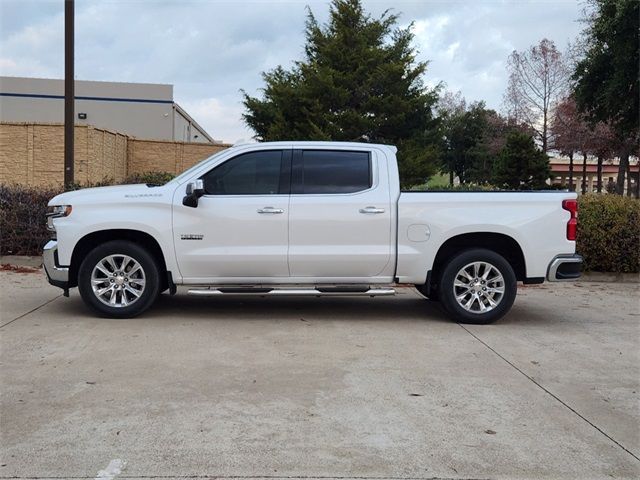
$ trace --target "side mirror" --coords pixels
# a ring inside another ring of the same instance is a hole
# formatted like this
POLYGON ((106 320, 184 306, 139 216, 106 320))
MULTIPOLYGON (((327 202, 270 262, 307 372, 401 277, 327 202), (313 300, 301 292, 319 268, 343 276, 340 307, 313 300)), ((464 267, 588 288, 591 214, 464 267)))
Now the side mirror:
POLYGON ((198 180, 188 183, 186 187, 186 194, 182 201, 183 205, 194 208, 198 206, 198 199, 204 195, 204 184, 202 179, 198 179, 198 180))

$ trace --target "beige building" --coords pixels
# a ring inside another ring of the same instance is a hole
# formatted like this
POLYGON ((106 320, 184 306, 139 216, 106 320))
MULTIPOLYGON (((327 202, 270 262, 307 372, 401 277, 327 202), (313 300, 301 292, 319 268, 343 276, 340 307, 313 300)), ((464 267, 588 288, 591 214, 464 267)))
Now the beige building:
MULTIPOLYGON (((214 143, 213 138, 173 100, 173 85, 157 84, 109 82, 75 80, 75 105, 76 125, 86 125, 118 132, 134 138, 197 143, 214 143)), ((2 76, 0 80, 0 122, 13 123, 17 122, 30 123, 60 123, 64 121, 64 80, 2 76)))
MULTIPOLYGON (((583 160, 581 156, 575 156, 573 164, 573 184, 576 191, 581 192, 582 188, 583 176, 585 181, 585 189, 588 194, 597 190, 597 181, 598 177, 597 168, 597 159, 588 157, 586 166, 583 166, 583 160)), ((552 184, 561 186, 568 187, 569 183, 569 159, 566 157, 552 157, 549 161, 552 176, 551 180, 552 184)), ((618 175, 619 160, 615 158, 604 161, 602 167, 602 190, 605 191, 616 183, 618 175)), ((637 191, 638 185, 640 178, 640 162, 638 158, 630 157, 629 164, 628 176, 625 182, 624 186, 625 194, 630 186, 632 193, 637 191)))

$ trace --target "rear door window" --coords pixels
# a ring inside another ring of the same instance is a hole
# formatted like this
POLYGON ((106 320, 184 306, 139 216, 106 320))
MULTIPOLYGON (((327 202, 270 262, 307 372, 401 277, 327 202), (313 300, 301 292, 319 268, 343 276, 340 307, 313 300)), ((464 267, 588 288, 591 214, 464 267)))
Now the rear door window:
POLYGON ((305 194, 340 194, 353 193, 369 189, 372 185, 372 173, 370 152, 313 150, 303 150, 294 163, 294 184, 292 193, 305 194))

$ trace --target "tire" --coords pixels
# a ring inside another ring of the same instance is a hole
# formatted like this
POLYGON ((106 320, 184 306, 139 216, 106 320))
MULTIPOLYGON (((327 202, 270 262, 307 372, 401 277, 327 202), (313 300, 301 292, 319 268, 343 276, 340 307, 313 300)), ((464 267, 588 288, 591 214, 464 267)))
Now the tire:
POLYGON ((505 258, 493 251, 485 249, 472 249, 461 252, 451 259, 443 270, 439 286, 439 297, 446 312, 457 322, 473 324, 486 324, 494 322, 507 314, 514 302, 517 290, 517 281, 512 267, 505 258))
POLYGON ((80 294, 85 304, 102 316, 113 318, 132 318, 147 310, 159 296, 160 290, 158 265, 152 255, 144 248, 132 242, 123 240, 115 240, 101 244, 88 253, 81 264, 78 273, 78 286, 80 294))

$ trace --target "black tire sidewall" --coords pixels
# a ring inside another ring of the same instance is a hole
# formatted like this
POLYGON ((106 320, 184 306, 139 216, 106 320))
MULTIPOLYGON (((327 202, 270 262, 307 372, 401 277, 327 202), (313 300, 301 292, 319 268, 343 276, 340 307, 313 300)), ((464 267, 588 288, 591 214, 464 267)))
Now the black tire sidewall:
POLYGON ((514 303, 517 291, 517 281, 513 269, 507 260, 498 253, 485 249, 471 249, 458 254, 448 263, 443 271, 439 285, 439 297, 447 313, 455 320, 461 323, 480 324, 485 324, 493 322, 504 316, 510 309, 514 303), (491 264, 501 272, 505 282, 505 293, 497 307, 487 313, 475 314, 467 311, 457 303, 453 290, 453 285, 455 277, 461 268, 468 264, 477 261, 483 261, 491 264))
POLYGON ((81 264, 78 273, 78 288, 83 301, 100 315, 112 318, 129 318, 139 315, 150 307, 159 296, 159 273, 156 261, 150 253, 143 247, 130 241, 122 240, 114 240, 100 245, 89 252, 81 264), (105 257, 114 254, 123 254, 131 257, 140 263, 145 273, 146 282, 144 291, 139 299, 130 306, 117 308, 107 306, 96 297, 91 287, 91 274, 96 264, 105 257))

